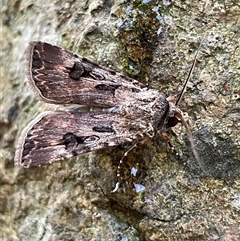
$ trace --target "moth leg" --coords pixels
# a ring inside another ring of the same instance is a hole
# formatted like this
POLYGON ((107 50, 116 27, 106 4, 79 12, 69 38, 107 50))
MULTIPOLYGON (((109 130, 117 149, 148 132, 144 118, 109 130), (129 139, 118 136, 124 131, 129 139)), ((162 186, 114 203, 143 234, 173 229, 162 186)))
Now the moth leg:
MULTIPOLYGON (((117 168, 117 178, 120 179, 120 175, 121 177, 120 172, 121 166, 125 157, 127 157, 128 153, 132 151, 136 146, 137 148, 137 144, 140 142, 136 141, 124 154, 120 160, 117 168)), ((117 183, 116 181, 115 188, 110 192, 112 193, 116 192, 119 188, 120 184, 119 180, 117 183)))
POLYGON ((137 146, 138 142, 137 140, 132 146, 132 147, 129 148, 124 154, 120 160, 117 168, 117 177, 120 177, 120 172, 121 166, 125 157, 127 157, 128 153, 131 151, 137 146))

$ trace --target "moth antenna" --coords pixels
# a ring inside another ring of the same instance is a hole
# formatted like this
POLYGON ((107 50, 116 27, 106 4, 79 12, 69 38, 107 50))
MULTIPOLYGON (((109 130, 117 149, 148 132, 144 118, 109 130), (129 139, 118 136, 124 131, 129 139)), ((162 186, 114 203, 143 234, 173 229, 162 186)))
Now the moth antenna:
POLYGON ((186 89, 187 84, 190 79, 196 63, 197 57, 198 54, 201 46, 204 39, 204 37, 200 43, 195 55, 193 62, 187 77, 183 86, 183 88, 177 100, 176 101, 175 106, 178 106, 182 99, 184 93, 186 89))
MULTIPOLYGON (((176 117, 181 120, 182 123, 186 130, 190 143, 193 154, 197 161, 199 166, 204 173, 206 173, 204 165, 200 159, 194 143, 193 136, 189 126, 184 118, 184 117, 179 109, 177 108, 178 110, 176 114, 176 117)), ((189 72, 186 80, 183 86, 183 88, 177 100, 176 101, 175 106, 177 107, 181 101, 184 93, 186 89, 187 84, 190 79, 196 63, 197 57, 203 41, 205 39, 203 38, 200 43, 195 55, 192 65, 189 72)))
POLYGON ((186 121, 182 113, 181 112, 177 112, 176 117, 181 120, 181 124, 182 123, 186 130, 186 132, 188 136, 190 143, 193 154, 197 161, 199 166, 204 173, 206 173, 204 165, 200 159, 194 143, 193 136, 189 126, 186 121))

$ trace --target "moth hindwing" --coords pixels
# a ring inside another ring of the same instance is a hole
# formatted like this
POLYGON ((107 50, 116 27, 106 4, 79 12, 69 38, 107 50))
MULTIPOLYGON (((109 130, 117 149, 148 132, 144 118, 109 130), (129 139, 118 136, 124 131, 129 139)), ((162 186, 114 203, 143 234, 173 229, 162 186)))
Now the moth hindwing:
POLYGON ((101 107, 94 111, 84 112, 77 110, 67 111, 47 112, 42 114, 37 117, 25 128, 20 137, 15 156, 15 165, 26 167, 39 166, 109 146, 117 145, 124 142, 130 142, 148 137, 151 137, 168 125, 169 121, 175 118, 176 108, 162 95, 156 90, 147 88, 137 81, 122 74, 116 72, 110 69, 99 65, 87 59, 60 48, 44 42, 32 42, 29 47, 27 73, 30 82, 39 97, 45 102, 57 104, 72 104, 83 105, 91 107, 101 107))

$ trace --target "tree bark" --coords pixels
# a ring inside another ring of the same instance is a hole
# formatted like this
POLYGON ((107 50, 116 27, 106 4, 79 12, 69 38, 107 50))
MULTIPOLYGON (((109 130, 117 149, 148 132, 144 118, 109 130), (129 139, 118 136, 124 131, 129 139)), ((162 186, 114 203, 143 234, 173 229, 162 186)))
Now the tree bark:
POLYGON ((240 173, 239 105, 240 53, 239 47, 240 31, 240 5, 233 1, 144 1, 51 1, 30 1, 10 1, 2 2, 2 16, 1 117, 1 160, 0 191, 1 223, 0 232, 3 240, 182 240, 240 240, 239 172, 240 173), (139 145, 130 152, 121 165, 121 185, 117 192, 111 193, 118 179, 115 172, 123 155, 132 146, 113 147, 42 167, 25 169, 14 166, 13 161, 16 142, 21 131, 33 117, 44 110, 57 108, 43 103, 37 99, 27 82, 25 71, 25 52, 29 43, 34 40, 46 41, 92 59, 97 63, 110 67, 138 80, 151 88, 157 89, 166 96, 179 94, 190 68, 199 45, 202 40, 194 71, 180 107, 183 111, 188 113, 188 121, 193 133, 195 146, 205 170, 201 169, 193 154, 185 130, 181 124, 173 128, 168 135, 176 151, 172 152, 162 135, 157 136, 147 143, 139 145), (145 190, 138 193, 134 188, 134 183, 143 185, 145 190), (136 177, 131 176, 130 170, 134 166, 138 171, 136 177))

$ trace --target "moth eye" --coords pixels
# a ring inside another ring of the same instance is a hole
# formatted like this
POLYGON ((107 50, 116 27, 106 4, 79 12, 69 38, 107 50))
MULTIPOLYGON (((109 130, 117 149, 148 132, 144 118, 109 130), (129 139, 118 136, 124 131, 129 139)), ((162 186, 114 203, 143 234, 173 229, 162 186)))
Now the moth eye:
POLYGON ((85 71, 83 66, 82 63, 78 62, 75 62, 74 66, 71 69, 70 67, 70 71, 69 75, 71 79, 72 78, 74 80, 79 80, 82 75, 83 77, 83 75, 85 71))
POLYGON ((175 117, 169 117, 167 124, 167 127, 173 127, 178 124, 179 120, 175 117))

